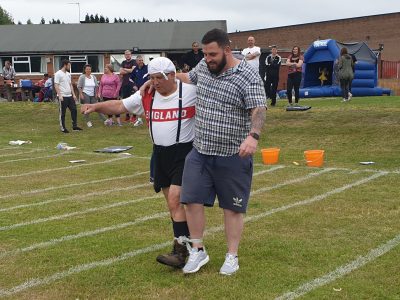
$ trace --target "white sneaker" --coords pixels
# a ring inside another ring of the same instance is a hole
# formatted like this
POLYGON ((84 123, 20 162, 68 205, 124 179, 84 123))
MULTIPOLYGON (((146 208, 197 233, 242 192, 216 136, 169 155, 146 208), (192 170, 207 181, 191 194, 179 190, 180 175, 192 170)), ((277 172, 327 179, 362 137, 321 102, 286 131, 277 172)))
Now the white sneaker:
POLYGON ((209 262, 209 257, 204 247, 204 250, 197 251, 199 250, 196 248, 191 248, 189 252, 189 257, 187 262, 183 269, 183 273, 187 274, 192 273, 199 271, 202 266, 209 262))
POLYGON ((348 101, 350 101, 352 97, 353 96, 351 92, 349 92, 348 95, 348 101))
POLYGON ((343 102, 347 102, 347 99, 343 98, 342 101, 343 102))
POLYGON ((224 263, 221 268, 220 270, 220 274, 224 275, 228 275, 228 276, 233 274, 239 269, 238 258, 238 257, 229 253, 227 253, 226 256, 224 263))
POLYGON ((138 119, 137 120, 134 124, 133 126, 136 127, 143 125, 143 122, 140 118, 138 119))
POLYGON ((93 125, 91 121, 88 121, 87 123, 87 127, 89 127, 89 128, 93 127, 93 125))

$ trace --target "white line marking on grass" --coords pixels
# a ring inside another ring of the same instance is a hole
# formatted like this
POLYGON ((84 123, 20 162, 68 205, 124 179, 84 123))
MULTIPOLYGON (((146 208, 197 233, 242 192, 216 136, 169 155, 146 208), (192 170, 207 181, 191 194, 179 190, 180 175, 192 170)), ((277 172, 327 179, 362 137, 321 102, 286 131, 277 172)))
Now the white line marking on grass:
POLYGON ((255 173, 253 173, 253 176, 256 176, 271 172, 281 169, 285 168, 285 166, 280 165, 276 165, 278 166, 275 166, 269 169, 259 171, 255 173))
POLYGON ((129 157, 117 157, 119 158, 114 158, 109 160, 98 162, 88 163, 79 165, 75 165, 66 167, 64 167, 49 169, 35 171, 18 174, 4 175, 0 176, 0 178, 12 178, 26 176, 39 174, 48 172, 64 170, 77 168, 102 164, 114 162, 116 161, 131 158, 129 157))
POLYGON ((33 160, 45 158, 48 158, 60 156, 66 153, 59 153, 57 154, 44 156, 38 157, 34 157, 19 159, 9 160, 5 161, 1 161, 0 164, 14 162, 22 161, 33 160))
POLYGON ((335 168, 325 168, 327 169, 323 169, 317 172, 311 173, 305 176, 286 181, 273 186, 262 188, 252 192, 251 195, 255 195, 261 193, 284 186, 300 182, 316 176, 322 175, 322 174, 336 170, 335 168))
MULTIPOLYGON (((32 150, 24 152, 12 153, 0 155, 0 158, 4 157, 13 156, 19 155, 32 153, 35 152, 41 151, 44 149, 32 149, 32 150)), ((21 149, 16 149, 19 150, 23 150, 21 149)))
MULTIPOLYGON (((55 273, 52 275, 42 278, 37 278, 29 280, 17 286, 15 286, 9 289, 0 289, 0 296, 10 296, 28 289, 39 286, 49 284, 55 281, 63 279, 69 276, 73 275, 99 267, 109 266, 115 263, 143 254, 159 250, 171 245, 171 240, 163 243, 157 244, 144 248, 125 253, 119 256, 99 261, 79 265, 71 268, 65 271, 55 273)), ((387 174, 387 173, 382 172, 341 187, 320 195, 311 198, 307 200, 297 202, 291 205, 287 205, 285 209, 274 209, 257 215, 246 217, 245 222, 249 222, 256 221, 267 216, 280 211, 286 210, 292 207, 309 204, 313 202, 322 200, 327 197, 333 194, 339 193, 345 190, 368 182, 372 180, 387 174)), ((205 235, 218 232, 223 231, 224 226, 217 226, 205 231, 205 235)), ((397 245, 399 243, 395 242, 393 243, 397 245)), ((392 248, 388 248, 387 252, 392 248)))
POLYGON ((0 151, 8 150, 12 149, 21 150, 23 149, 19 149, 14 146, 10 147, 0 148, 0 151))
POLYGON ((128 191, 134 189, 149 186, 151 186, 147 183, 143 184, 141 184, 130 186, 124 187, 120 187, 106 190, 97 192, 91 192, 86 194, 80 195, 74 195, 63 198, 59 198, 47 200, 40 202, 19 205, 0 209, 0 212, 5 212, 23 208, 27 208, 37 206, 41 206, 47 204, 64 201, 75 200, 83 200, 83 199, 95 196, 103 196, 107 194, 124 191, 128 191))
MULTIPOLYGON (((246 221, 254 221, 269 215, 295 207, 300 206, 307 205, 315 202, 320 201, 332 195, 340 193, 346 190, 366 183, 370 181, 380 177, 389 174, 385 172, 377 173, 365 178, 361 179, 357 181, 332 190, 327 192, 302 201, 300 201, 279 207, 268 211, 263 213, 256 216, 250 216, 245 218, 246 221)), ((258 190, 251 194, 258 194, 258 190)))
MULTIPOLYGON (((26 226, 31 225, 43 223, 56 220, 60 220, 68 218, 105 210, 112 208, 123 206, 135 203, 141 202, 146 200, 158 198, 162 198, 164 196, 149 196, 131 200, 114 203, 107 205, 96 207, 90 208, 85 210, 77 211, 60 215, 56 215, 46 218, 42 218, 26 222, 19 223, 7 226, 0 227, 0 231, 4 231, 11 230, 17 228, 26 226)), ((146 186, 149 184, 145 184, 141 186, 146 186)))
MULTIPOLYGON (((45 188, 33 190, 18 192, 20 193, 9 194, 0 196, 0 199, 3 199, 12 197, 16 197, 20 196, 33 194, 50 191, 64 188, 68 188, 73 187, 85 185, 95 184, 109 181, 116 180, 131 178, 141 175, 149 173, 149 171, 145 171, 143 172, 139 172, 131 175, 121 176, 114 177, 96 180, 89 181, 85 182, 75 183, 64 185, 56 186, 52 186, 45 188)), ((4 211, 1 208, 0 211, 4 211)), ((47 203, 49 202, 44 202, 47 203)))
MULTIPOLYGON (((65 236, 57 239, 45 242, 39 243, 39 245, 47 245, 49 246, 64 241, 65 236)), ((282 166, 277 166, 270 169, 255 173, 254 176, 262 175, 266 172, 271 172, 282 168, 282 166)), ((89 234, 83 232, 76 235, 75 234, 75 238, 79 238, 85 236, 89 236, 89 234)), ((305 176, 297 179, 296 182, 299 182, 310 178, 312 178, 308 175, 305 176)), ((268 189, 269 190, 283 186, 282 184, 278 184, 278 185, 273 186, 268 189)), ((26 248, 24 249, 30 249, 32 250, 38 248, 34 245, 33 245, 26 248)), ((21 249, 18 249, 10 252, 14 253, 18 253, 24 251, 21 249)), ((103 228, 98 229, 92 232, 102 233, 103 232, 103 228)), ((67 240, 72 240, 74 236, 69 236, 67 240)), ((260 190, 256 190, 256 191, 251 192, 251 194, 255 194, 260 190)), ((119 229, 119 225, 114 225, 115 229, 119 229)), ((291 184, 293 182, 288 180, 287 184, 291 184)), ((0 258, 2 258, 4 254, 0 254, 0 258)), ((93 233, 90 235, 94 235, 93 233)), ((6 254, 9 255, 11 254, 6 254)))
POLYGON ((52 283, 53 282, 62 279, 71 275, 77 274, 95 268, 103 266, 108 266, 127 259, 137 256, 141 254, 149 253, 154 251, 159 250, 171 245, 171 241, 166 242, 139 249, 131 252, 126 253, 120 256, 90 263, 73 267, 66 271, 57 273, 41 279, 39 278, 29 280, 20 285, 14 287, 10 289, 4 289, 0 290, 0 297, 9 296, 23 291, 34 287, 52 283))
POLYGON ((32 251, 38 249, 49 247, 63 242, 96 235, 111 231, 122 229, 152 220, 162 218, 170 215, 169 212, 162 212, 151 215, 142 217, 130 222, 122 223, 107 227, 100 228, 93 230, 89 231, 81 232, 77 234, 64 236, 59 238, 52 239, 48 241, 34 244, 27 247, 5 252, 0 253, 0 259, 9 256, 14 256, 24 252, 32 251))
MULTIPOLYGON (((52 199, 40 202, 27 204, 23 204, 11 207, 3 208, 0 209, 0 212, 5 212, 23 208, 27 208, 36 206, 40 206, 56 202, 71 200, 82 200, 82 199, 94 196, 102 196, 106 194, 122 191, 125 191, 147 186, 149 186, 149 183, 134 186, 130 186, 122 188, 117 188, 99 192, 92 192, 87 194, 81 195, 75 195, 63 198, 52 199)), ((43 223, 48 221, 57 220, 61 217, 64 219, 70 216, 75 216, 75 212, 72 213, 61 215, 38 219, 27 222, 19 223, 7 226, 0 227, 0 231, 4 231, 20 227, 39 223, 43 223)), ((279 169, 284 168, 283 166, 275 166, 275 167, 255 173, 254 172, 254 176, 261 175, 268 172, 272 172, 279 169)), ((79 215, 85 212, 96 212, 95 208, 79 212, 79 215)), ((119 206, 118 203, 121 203, 121 205, 125 205, 126 201, 114 203, 113 205, 119 206)), ((99 208, 102 210, 102 207, 99 208)))
POLYGON ((300 286, 293 291, 292 292, 288 292, 275 299, 278 300, 284 300, 295 299, 304 295, 322 286, 330 283, 362 267, 368 263, 373 261, 379 257, 387 253, 400 244, 400 235, 397 235, 396 237, 390 240, 376 248, 369 251, 367 255, 363 256, 360 256, 347 264, 343 265, 339 267, 335 270, 321 277, 315 279, 300 286))
MULTIPOLYGON (((135 222, 140 222, 153 219, 157 217, 157 216, 161 216, 168 215, 168 213, 161 213, 154 215, 150 216, 146 216, 133 222, 125 223, 103 228, 99 228, 95 230, 83 232, 79 233, 75 235, 71 235, 62 237, 48 241, 32 245, 25 248, 0 253, 0 258, 7 257, 5 256, 15 255, 22 252, 25 252, 41 248, 49 247, 62 242, 80 238, 85 237, 91 236, 102 233, 108 231, 120 229, 129 226, 136 224, 135 222)), ((283 166, 275 166, 275 167, 255 173, 254 172, 254 176, 262 175, 267 172, 272 172, 284 168, 283 166)), ((9 208, 7 209, 1 209, 0 211, 12 210, 9 208)), ((13 207, 18 209, 20 207, 13 207)), ((41 204, 45 204, 42 201, 41 204)))

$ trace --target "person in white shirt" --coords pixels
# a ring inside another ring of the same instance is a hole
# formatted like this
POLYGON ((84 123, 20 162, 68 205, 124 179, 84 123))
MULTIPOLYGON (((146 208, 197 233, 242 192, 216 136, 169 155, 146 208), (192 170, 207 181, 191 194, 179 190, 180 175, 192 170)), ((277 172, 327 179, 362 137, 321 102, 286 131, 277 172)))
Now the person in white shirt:
POLYGON ((246 48, 242 51, 242 55, 243 55, 245 60, 258 72, 259 72, 259 58, 261 54, 261 52, 260 47, 256 46, 255 45, 255 39, 253 36, 249 36, 247 42, 248 44, 248 48, 246 48))
MULTIPOLYGON (((83 69, 83 74, 79 78, 77 87, 78 87, 81 103, 90 104, 98 102, 96 97, 99 84, 96 77, 91 73, 91 64, 86 64, 83 69)), ((90 120, 89 115, 85 115, 85 120, 88 127, 91 128, 93 125, 90 120)), ((99 113, 99 117, 103 123, 107 118, 102 114, 99 113)))
POLYGON ((69 60, 62 60, 62 68, 56 72, 54 78, 55 88, 59 102, 59 115, 61 130, 61 132, 65 133, 69 133, 68 129, 65 126, 65 115, 67 107, 68 107, 71 113, 73 131, 81 131, 82 129, 77 126, 77 112, 76 105, 75 101, 77 100, 71 81, 71 76, 69 72, 71 67, 71 64, 69 60))
POLYGON ((164 57, 159 57, 152 60, 148 65, 148 75, 156 92, 150 93, 146 92, 141 97, 140 90, 122 101, 114 100, 93 104, 86 104, 81 107, 81 113, 88 114, 94 112, 99 112, 105 114, 119 114, 128 112, 138 115, 145 115, 149 128, 149 133, 154 145, 155 166, 154 187, 156 192, 162 190, 166 200, 172 221, 174 236, 173 251, 169 254, 159 255, 156 260, 163 264, 178 268, 183 268, 188 254, 184 241, 189 237, 189 230, 187 224, 185 210, 180 201, 181 188, 183 169, 186 156, 191 150, 194 133, 196 90, 194 85, 182 83, 176 79, 176 69, 172 61, 164 57))

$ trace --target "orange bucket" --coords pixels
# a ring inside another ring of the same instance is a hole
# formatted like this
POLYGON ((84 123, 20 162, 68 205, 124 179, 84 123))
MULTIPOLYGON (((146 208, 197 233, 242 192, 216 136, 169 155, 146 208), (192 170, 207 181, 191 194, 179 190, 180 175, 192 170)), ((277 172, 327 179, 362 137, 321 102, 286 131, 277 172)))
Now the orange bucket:
POLYGON ((265 149, 261 149, 261 151, 263 163, 267 165, 274 164, 278 163, 280 149, 278 148, 267 148, 265 149))
POLYGON ((306 160, 307 166, 312 167, 322 167, 324 158, 324 150, 308 150, 303 152, 306 160))

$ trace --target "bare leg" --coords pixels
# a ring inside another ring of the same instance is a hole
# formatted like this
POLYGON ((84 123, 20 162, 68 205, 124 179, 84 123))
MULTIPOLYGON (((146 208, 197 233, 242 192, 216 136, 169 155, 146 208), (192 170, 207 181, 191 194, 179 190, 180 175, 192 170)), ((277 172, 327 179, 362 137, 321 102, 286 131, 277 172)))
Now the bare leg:
POLYGON ((176 185, 172 185, 168 188, 163 188, 162 190, 166 199, 169 211, 172 219, 176 222, 181 222, 186 221, 186 215, 184 207, 180 202, 180 197, 181 187, 176 185))
MULTIPOLYGON (((205 219, 204 208, 203 204, 196 204, 192 203, 194 204, 187 204, 186 211, 186 215, 191 239, 202 239, 203 237, 205 225, 205 219)), ((203 243, 193 243, 193 247, 196 248, 203 247, 203 243)))
POLYGON ((232 254, 237 255, 242 232, 243 230, 243 213, 238 213, 224 208, 224 216, 225 232, 227 240, 228 248, 228 253, 232 254))

